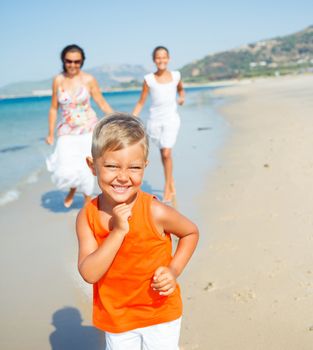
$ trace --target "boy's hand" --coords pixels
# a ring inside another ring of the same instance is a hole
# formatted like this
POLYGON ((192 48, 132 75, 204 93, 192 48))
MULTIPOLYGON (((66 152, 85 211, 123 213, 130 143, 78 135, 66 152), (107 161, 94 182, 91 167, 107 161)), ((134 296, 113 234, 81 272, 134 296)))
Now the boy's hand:
POLYGON ((116 205, 113 209, 112 215, 113 227, 114 231, 116 231, 125 235, 127 234, 129 230, 129 226, 128 219, 130 218, 131 214, 131 210, 130 206, 124 203, 116 205))
POLYGON ((160 266, 155 272, 153 277, 153 281, 151 285, 151 286, 154 290, 158 291, 160 295, 167 296, 173 293, 176 287, 176 278, 174 274, 170 268, 164 266, 160 266))

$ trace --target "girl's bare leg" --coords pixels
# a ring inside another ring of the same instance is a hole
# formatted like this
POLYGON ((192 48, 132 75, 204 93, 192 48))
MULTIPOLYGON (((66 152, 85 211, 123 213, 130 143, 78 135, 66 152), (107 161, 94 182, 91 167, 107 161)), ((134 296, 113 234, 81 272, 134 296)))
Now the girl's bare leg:
POLYGON ((173 175, 172 173, 173 169, 172 153, 170 148, 164 148, 160 150, 161 152, 161 157, 163 165, 164 171, 165 180, 164 193, 163 200, 164 202, 168 202, 172 201, 175 191, 173 175))
POLYGON ((76 188, 71 188, 68 193, 64 201, 64 205, 66 208, 70 208, 73 202, 74 197, 76 190, 76 188))

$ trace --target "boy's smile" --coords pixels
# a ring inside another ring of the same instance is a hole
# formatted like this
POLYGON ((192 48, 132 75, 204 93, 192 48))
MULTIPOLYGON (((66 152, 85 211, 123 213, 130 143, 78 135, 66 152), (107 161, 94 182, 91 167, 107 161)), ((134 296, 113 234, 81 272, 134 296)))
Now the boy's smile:
POLYGON ((143 147, 141 143, 137 143, 123 149, 115 151, 107 151, 93 162, 91 166, 93 173, 97 176, 99 187, 101 188, 105 201, 113 207, 118 204, 123 203, 129 204, 135 200, 137 192, 139 191, 142 181, 146 164, 143 147))

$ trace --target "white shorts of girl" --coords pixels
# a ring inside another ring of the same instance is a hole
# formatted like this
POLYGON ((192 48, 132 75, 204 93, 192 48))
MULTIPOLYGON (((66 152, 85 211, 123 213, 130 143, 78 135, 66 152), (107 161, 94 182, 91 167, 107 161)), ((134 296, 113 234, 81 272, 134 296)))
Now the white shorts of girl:
POLYGON ((171 118, 166 120, 148 119, 147 124, 147 133, 152 141, 161 149, 166 148, 172 148, 175 144, 177 136, 180 126, 180 120, 179 116, 171 118))
POLYGON ((173 321, 136 329, 121 333, 113 333, 105 332, 106 336, 106 350, 179 350, 179 340, 181 324, 181 317, 178 319, 173 321))

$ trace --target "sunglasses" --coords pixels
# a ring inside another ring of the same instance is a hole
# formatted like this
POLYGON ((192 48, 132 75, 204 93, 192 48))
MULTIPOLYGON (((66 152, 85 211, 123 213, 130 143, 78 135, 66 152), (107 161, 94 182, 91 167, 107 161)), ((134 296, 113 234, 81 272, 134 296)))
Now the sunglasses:
POLYGON ((72 60, 66 59, 64 60, 65 64, 71 64, 80 65, 82 62, 82 60, 72 60))

